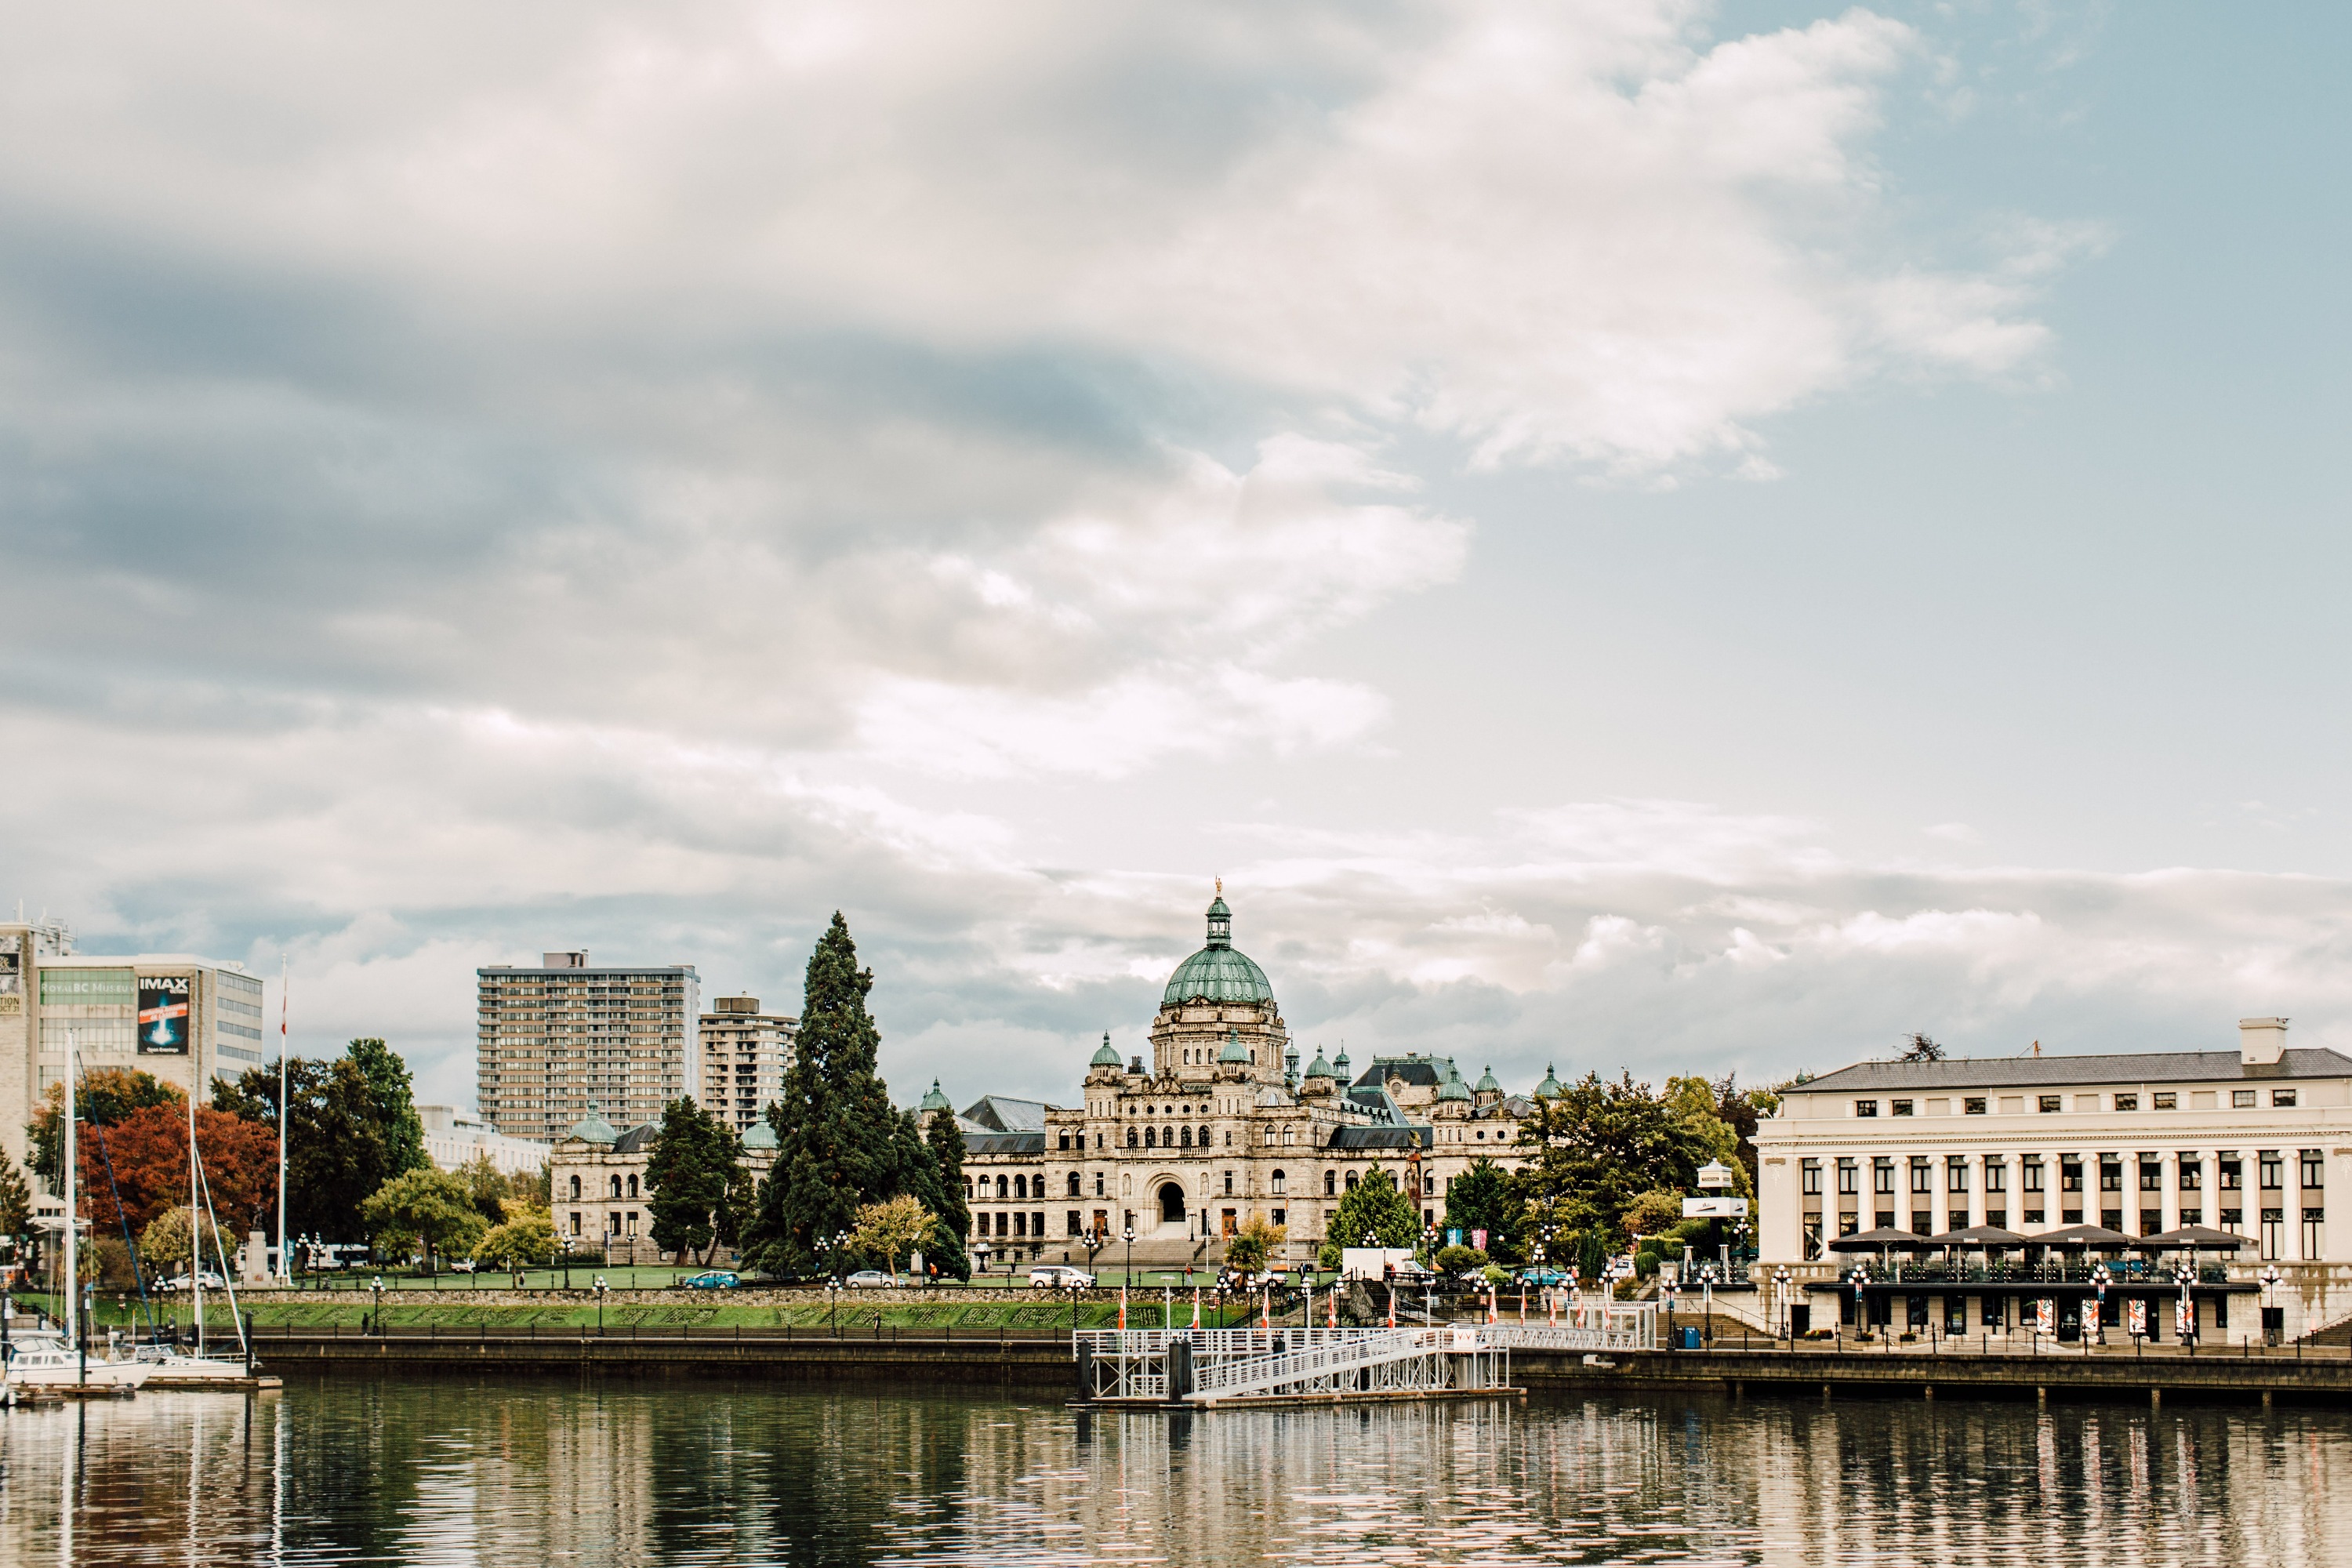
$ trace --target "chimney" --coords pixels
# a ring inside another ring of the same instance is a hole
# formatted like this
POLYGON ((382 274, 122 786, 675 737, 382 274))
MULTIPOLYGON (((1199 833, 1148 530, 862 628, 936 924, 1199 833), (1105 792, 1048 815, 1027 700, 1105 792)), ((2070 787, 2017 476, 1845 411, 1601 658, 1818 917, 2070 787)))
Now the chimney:
POLYGON ((2282 1060, 2288 1021, 2285 1017, 2252 1017, 2240 1020, 2242 1064, 2249 1066, 2278 1064, 2282 1060))

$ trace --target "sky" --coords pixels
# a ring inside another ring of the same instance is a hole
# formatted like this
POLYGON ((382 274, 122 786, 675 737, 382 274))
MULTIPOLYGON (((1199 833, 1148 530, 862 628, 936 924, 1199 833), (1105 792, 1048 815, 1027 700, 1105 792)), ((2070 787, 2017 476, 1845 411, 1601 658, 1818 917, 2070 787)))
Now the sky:
POLYGON ((0 112, 0 899, 70 921, 83 952, 191 952, 290 975, 296 1048, 389 1037, 430 1101, 472 1103, 474 968, 583 946, 596 962, 696 964, 705 988, 795 1012, 809 946, 839 909, 870 964, 892 1090, 1071 1098, 1101 1034, 1134 1053, 1218 879, 1303 1050, 1440 1051, 1524 1089, 1546 1070, 1777 1079, 1893 1052, 1916 1030, 1964 1055, 2230 1047, 2240 1016, 2289 1015, 2294 1044, 2352 1047, 2347 485, 2347 16, 2337 10, 1982 3, 1843 8, 1664 0, 1321 5, 425 4, 361 13, 277 5, 10 6, 0 112))

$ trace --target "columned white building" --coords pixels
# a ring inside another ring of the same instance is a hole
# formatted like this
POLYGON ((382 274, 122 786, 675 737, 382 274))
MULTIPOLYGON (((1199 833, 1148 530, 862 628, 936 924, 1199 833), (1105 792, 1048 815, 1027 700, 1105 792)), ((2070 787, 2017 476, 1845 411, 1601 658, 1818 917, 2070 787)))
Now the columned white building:
MULTIPOLYGON (((1759 1130, 1759 1249, 1764 1268, 1786 1265, 1814 1281, 1834 1276, 1841 1261, 1827 1245, 1841 1237, 1889 1226, 1925 1237, 1989 1225, 2026 1237, 2087 1224, 2140 1237, 2195 1225, 2244 1237, 2230 1268, 2242 1289, 2265 1263, 2279 1267, 2294 1333, 2352 1314, 2352 1058, 2326 1048, 2287 1048, 2284 1018, 2251 1018, 2241 1022, 2239 1049, 1860 1063, 1793 1087, 1759 1130), (2341 1211, 2330 1220, 2330 1188, 2341 1211)), ((1970 1332, 2002 1306, 1980 1303, 1970 1332)))

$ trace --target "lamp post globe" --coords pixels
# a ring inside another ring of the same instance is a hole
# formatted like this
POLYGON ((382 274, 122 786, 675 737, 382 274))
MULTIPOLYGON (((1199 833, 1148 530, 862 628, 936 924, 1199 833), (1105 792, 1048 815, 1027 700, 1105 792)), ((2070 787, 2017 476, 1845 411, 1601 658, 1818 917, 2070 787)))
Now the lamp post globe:
POLYGON ((1132 1261, 1132 1247, 1136 1234, 1132 1223, 1129 1222, 1123 1226, 1122 1238, 1125 1245, 1125 1264, 1123 1269, 1123 1277, 1128 1284, 1133 1284, 1132 1261))

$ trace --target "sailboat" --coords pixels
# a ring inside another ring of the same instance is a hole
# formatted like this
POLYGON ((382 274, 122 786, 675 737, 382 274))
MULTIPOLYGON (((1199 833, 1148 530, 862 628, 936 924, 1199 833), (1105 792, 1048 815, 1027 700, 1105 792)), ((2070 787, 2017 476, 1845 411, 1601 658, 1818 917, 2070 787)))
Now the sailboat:
POLYGON ((196 1341, 194 1354, 158 1342, 137 1347, 136 1363, 150 1371, 149 1385, 157 1388, 245 1388, 255 1380, 242 1316, 236 1311, 233 1266, 221 1243, 197 1145, 194 1098, 191 1093, 188 1109, 191 1240, 190 1281, 196 1341), (236 1358, 227 1359, 208 1354, 204 1303, 203 1237, 212 1235, 238 1338, 236 1358))
POLYGON ((134 1361, 121 1362, 101 1356, 94 1360, 81 1344, 79 1265, 79 1220, 76 1124, 76 1078, 79 1068, 78 1038, 69 1031, 63 1129, 65 1321, 63 1333, 38 1331, 11 1338, 5 1376, 9 1388, 60 1389, 64 1387, 135 1390, 151 1377, 152 1369, 134 1361))

